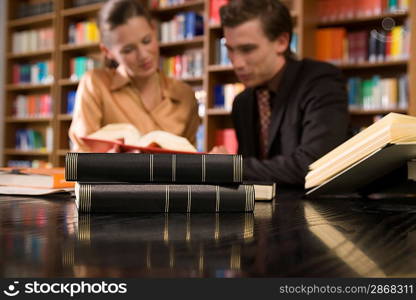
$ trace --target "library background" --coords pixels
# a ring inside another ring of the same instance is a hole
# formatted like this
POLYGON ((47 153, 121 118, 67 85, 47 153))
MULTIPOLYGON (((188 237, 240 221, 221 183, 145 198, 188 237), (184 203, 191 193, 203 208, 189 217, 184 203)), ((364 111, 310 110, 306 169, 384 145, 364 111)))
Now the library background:
MULTIPOLYGON (((95 21, 96 14, 105 1, 89 0, 3 0, 2 5, 1 28, 5 45, 0 51, 1 65, 0 78, 4 84, 0 120, 3 127, 0 152, 2 166, 64 166, 65 155, 71 148, 68 134, 77 86, 80 78, 87 70, 100 66, 102 61, 98 43, 99 35, 95 21)), ((416 115, 416 85, 411 83, 416 82, 416 52, 409 49, 416 49, 416 35, 409 34, 416 29, 416 0, 284 0, 290 10, 295 26, 291 48, 298 58, 313 58, 333 63, 343 70, 347 81, 349 97, 351 134, 356 133, 390 111, 416 115)), ((244 88, 237 81, 227 56, 222 29, 219 24, 218 8, 228 0, 140 0, 147 5, 158 22, 161 56, 160 67, 167 75, 184 80, 193 87, 200 106, 199 113, 204 121, 198 132, 198 150, 207 151, 215 145, 224 143, 229 150, 235 151, 236 144, 230 114, 233 98, 244 88)))

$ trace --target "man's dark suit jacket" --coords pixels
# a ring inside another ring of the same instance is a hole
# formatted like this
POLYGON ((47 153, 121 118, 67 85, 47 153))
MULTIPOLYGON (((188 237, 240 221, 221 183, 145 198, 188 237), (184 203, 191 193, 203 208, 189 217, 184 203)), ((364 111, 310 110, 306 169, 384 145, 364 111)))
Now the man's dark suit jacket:
POLYGON ((348 122, 348 104, 345 81, 340 71, 335 67, 329 64, 306 59, 300 61, 288 59, 279 84, 277 94, 270 99, 273 106, 269 129, 268 158, 264 160, 258 159, 259 153, 258 111, 254 88, 248 88, 238 95, 233 103, 232 116, 237 136, 239 147, 239 152, 244 158, 244 172, 246 180, 274 181, 281 184, 298 185, 304 185, 304 179, 308 170, 308 165, 327 153, 346 139, 348 122))

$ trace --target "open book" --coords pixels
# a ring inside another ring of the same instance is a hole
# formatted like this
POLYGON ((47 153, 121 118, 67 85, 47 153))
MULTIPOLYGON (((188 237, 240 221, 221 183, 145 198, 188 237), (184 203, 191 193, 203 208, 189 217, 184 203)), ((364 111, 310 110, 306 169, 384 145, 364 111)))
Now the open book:
POLYGON ((82 137, 82 139, 90 149, 92 152, 107 152, 115 146, 118 145, 122 152, 134 151, 136 150, 143 153, 197 153, 196 149, 187 139, 165 131, 153 131, 143 135, 132 125, 127 123, 115 123, 107 125, 86 137, 82 137))
POLYGON ((386 116, 325 155, 313 163, 309 167, 310 170, 306 176, 305 188, 314 191, 318 189, 326 190, 330 184, 335 186, 331 190, 336 191, 335 182, 347 186, 358 185, 370 179, 374 180, 404 163, 411 158, 416 156, 416 117, 394 113, 391 113, 386 116))

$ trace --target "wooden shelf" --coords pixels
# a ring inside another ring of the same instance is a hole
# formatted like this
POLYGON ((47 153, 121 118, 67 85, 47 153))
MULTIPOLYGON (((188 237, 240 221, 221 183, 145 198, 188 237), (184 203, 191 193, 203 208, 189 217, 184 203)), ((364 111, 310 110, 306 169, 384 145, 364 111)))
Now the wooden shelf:
POLYGON ((387 114, 391 112, 406 114, 408 110, 404 109, 394 109, 390 110, 380 109, 362 109, 351 108, 350 107, 349 112, 351 115, 370 115, 387 114))
POLYGON ((32 156, 49 156, 51 153, 47 151, 35 150, 26 151, 9 148, 8 148, 4 151, 6 155, 13 155, 32 156))
POLYGON ((202 83, 203 81, 203 77, 196 77, 192 78, 184 78, 179 80, 181 80, 188 83, 194 84, 198 83, 202 83))
POLYGON ((8 27, 11 28, 23 26, 28 25, 32 25, 38 23, 43 23, 52 22, 54 18, 55 14, 53 13, 48 13, 46 14, 45 14, 34 16, 16 19, 12 20, 8 23, 8 27))
MULTIPOLYGON (((7 82, 11 83, 13 76, 12 68, 14 64, 43 60, 51 60, 56 67, 53 74, 55 81, 49 84, 6 84, 4 88, 5 92, 4 110, 5 130, 3 145, 14 147, 14 131, 19 127, 42 128, 48 126, 52 127, 54 147, 50 153, 42 151, 22 151, 14 149, 7 149, 4 164, 15 155, 26 155, 28 160, 44 158, 55 166, 62 166, 64 154, 70 150, 63 149, 68 147, 68 127, 73 117, 59 112, 65 112, 66 92, 77 88, 79 81, 70 80, 70 64, 67 58, 99 53, 99 43, 91 43, 79 45, 62 43, 67 41, 69 24, 95 17, 105 2, 96 3, 72 8, 73 0, 54 0, 54 12, 25 18, 6 20, 6 49, 12 49, 13 33, 23 30, 31 30, 49 26, 54 30, 55 42, 54 48, 46 51, 36 51, 28 53, 6 53, 5 70, 7 82), (6 111, 10 114, 17 94, 28 94, 49 93, 54 101, 53 117, 47 118, 18 118, 6 115, 6 111)), ((163 56, 173 56, 182 54, 188 50, 201 49, 204 53, 204 72, 202 77, 181 79, 194 86, 202 86, 206 94, 206 112, 204 116, 205 132, 205 151, 212 148, 215 143, 216 130, 232 126, 229 110, 208 107, 214 103, 214 85, 237 82, 233 67, 229 65, 207 65, 214 61, 216 48, 215 40, 223 35, 221 24, 210 24, 208 19, 210 7, 208 0, 186 0, 185 3, 151 10, 154 17, 162 22, 170 20, 175 14, 186 11, 198 11, 204 16, 204 35, 190 40, 184 40, 160 44, 160 49, 163 56)), ((409 12, 405 12, 327 22, 319 22, 317 8, 318 0, 292 0, 290 13, 298 38, 298 48, 299 58, 314 57, 316 30, 322 27, 343 26, 350 30, 368 30, 372 27, 381 25, 383 18, 392 17, 400 26, 403 22, 409 16, 411 31, 415 32, 416 1, 409 1, 410 7, 409 12)), ((393 110, 397 112, 416 115, 416 85, 412 84, 416 77, 416 54, 411 51, 409 59, 379 63, 343 64, 338 65, 346 76, 372 76, 377 73, 384 78, 395 77, 405 72, 409 75, 409 110, 393 110)), ((371 120, 372 116, 390 112, 383 110, 365 110, 351 109, 352 121, 371 120)), ((19 5, 20 0, 0 0, 7 3, 10 11, 5 15, 12 16, 19 5)), ((411 35, 411 50, 416 48, 416 35, 411 35)), ((139 0, 148 4, 149 0, 139 0)), ((36 4, 39 0, 30 0, 36 4)))
POLYGON ((222 28, 221 24, 210 24, 209 27, 210 30, 222 30, 222 28))
POLYGON ((29 84, 24 83, 20 84, 10 84, 6 85, 6 90, 9 91, 13 91, 30 90, 40 89, 51 88, 52 86, 52 84, 29 84))
POLYGON ((151 12, 156 14, 163 13, 176 13, 182 11, 193 9, 197 9, 199 8, 203 9, 205 2, 204 0, 196 0, 192 1, 188 1, 184 3, 155 9, 152 9, 151 12))
POLYGON ((198 46, 202 46, 204 41, 204 37, 202 36, 198 36, 194 38, 189 40, 183 40, 174 42, 164 43, 160 43, 160 48, 163 49, 175 47, 187 47, 191 46, 193 47, 198 46))
POLYGON ((391 61, 372 63, 368 62, 356 64, 347 64, 349 63, 343 64, 345 63, 339 64, 334 64, 338 67, 344 70, 355 69, 379 68, 380 68, 396 66, 405 66, 407 65, 409 61, 407 60, 393 60, 395 61, 391 61))
POLYGON ((232 72, 234 71, 232 65, 211 65, 209 66, 208 67, 208 71, 211 72, 232 72))
POLYGON ((350 19, 343 19, 324 22, 319 22, 318 25, 319 27, 342 26, 353 24, 355 25, 360 23, 364 23, 383 20, 385 18, 404 18, 408 16, 408 12, 398 12, 396 13, 384 13, 379 15, 367 16, 358 17, 350 19))
POLYGON ((71 150, 69 149, 59 149, 58 151, 58 155, 60 156, 64 156, 69 152, 71 152, 71 150))
POLYGON ((7 59, 13 59, 28 58, 52 55, 52 49, 48 50, 43 50, 31 52, 21 53, 8 53, 7 55, 7 59))
POLYGON ((5 120, 5 122, 10 123, 19 123, 36 122, 40 122, 38 123, 46 122, 50 122, 52 121, 52 117, 6 117, 5 120))
POLYGON ((99 10, 103 5, 103 3, 96 3, 94 4, 86 5, 82 6, 65 9, 61 12, 62 15, 66 17, 69 16, 73 16, 85 14, 90 14, 98 12, 99 10))
POLYGON ((59 81, 59 85, 62 86, 74 86, 78 85, 79 81, 79 80, 74 81, 70 79, 60 79, 59 81))
POLYGON ((232 114, 230 113, 232 112, 223 108, 210 108, 206 110, 206 115, 209 116, 224 116, 232 114))
POLYGON ((71 121, 73 117, 72 115, 68 114, 59 114, 58 116, 58 120, 61 121, 71 121))
POLYGON ((96 43, 77 44, 65 44, 60 46, 60 50, 63 51, 68 51, 85 50, 91 50, 89 49, 96 50, 94 49, 99 50, 99 44, 98 42, 96 43))

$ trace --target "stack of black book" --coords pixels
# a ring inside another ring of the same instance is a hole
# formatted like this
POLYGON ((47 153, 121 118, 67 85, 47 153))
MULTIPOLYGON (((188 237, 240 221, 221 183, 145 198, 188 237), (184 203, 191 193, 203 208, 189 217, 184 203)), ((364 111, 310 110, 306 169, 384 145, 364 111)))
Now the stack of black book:
POLYGON ((103 212, 107 213, 124 212, 182 212, 186 213, 197 212, 253 212, 255 200, 254 184, 243 184, 243 163, 241 155, 199 154, 155 154, 133 153, 67 153, 66 158, 65 175, 67 181, 77 181, 76 188, 76 201, 79 212, 103 212))

